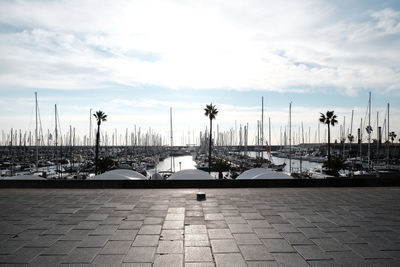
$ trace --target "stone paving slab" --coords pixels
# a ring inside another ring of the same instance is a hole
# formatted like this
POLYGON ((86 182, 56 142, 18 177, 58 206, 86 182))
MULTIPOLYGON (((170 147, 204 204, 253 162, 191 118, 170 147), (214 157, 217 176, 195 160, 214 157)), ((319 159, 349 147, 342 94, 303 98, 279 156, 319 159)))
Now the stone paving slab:
POLYGON ((230 266, 400 266, 400 188, 396 187, 363 188, 287 188, 201 189, 208 195, 205 201, 196 201, 196 189, 6 189, 0 189, 0 266, 14 265, 41 266, 185 266, 189 267, 230 266))

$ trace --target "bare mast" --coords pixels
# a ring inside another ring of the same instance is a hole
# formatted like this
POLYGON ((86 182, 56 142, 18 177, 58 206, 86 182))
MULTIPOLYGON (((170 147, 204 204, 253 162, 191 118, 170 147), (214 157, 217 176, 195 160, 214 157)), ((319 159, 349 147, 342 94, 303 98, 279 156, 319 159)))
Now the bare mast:
POLYGON ((90 109, 90 120, 89 135, 89 144, 87 145, 91 146, 92 142, 92 109, 90 109))
POLYGON ((371 158, 370 154, 371 150, 370 145, 371 147, 371 134, 372 130, 371 123, 371 92, 369 92, 368 110, 368 124, 367 128, 368 138, 368 168, 371 168, 371 158))
POLYGON ((59 170, 58 159, 57 147, 58 143, 58 132, 57 123, 58 125, 57 120, 57 106, 55 103, 55 151, 56 169, 57 173, 59 173, 58 170, 59 170))
POLYGON ((352 132, 353 128, 353 120, 354 110, 352 110, 351 121, 350 132, 349 136, 348 134, 350 144, 349 153, 349 159, 351 156, 351 152, 350 154, 353 138, 352 132))
POLYGON ((172 153, 173 145, 173 138, 172 121, 172 107, 170 107, 170 134, 171 150, 171 155, 170 159, 171 163, 171 172, 173 172, 173 168, 174 166, 173 161, 174 161, 172 153))
POLYGON ((291 157, 291 106, 292 102, 290 102, 289 107, 289 170, 290 174, 292 170, 291 157))
MULTIPOLYGON (((264 137, 264 99, 262 95, 262 108, 261 125, 261 147, 263 147, 264 137)), ((263 150, 261 150, 261 155, 262 155, 261 157, 263 158, 263 150)))
POLYGON ((37 96, 37 92, 35 92, 35 114, 36 112, 35 121, 35 140, 36 152, 35 156, 36 166, 36 171, 38 171, 38 107, 37 96))
POLYGON ((390 130, 389 125, 390 127, 389 122, 389 103, 387 103, 387 160, 386 164, 387 162, 387 168, 389 164, 389 160, 390 152, 389 154, 390 144, 390 130))
POLYGON ((377 129, 376 127, 377 131, 377 145, 376 160, 376 165, 380 164, 379 163, 379 148, 380 136, 379 121, 379 110, 377 113, 377 129))
POLYGON ((271 141, 271 119, 269 116, 269 124, 268 122, 269 128, 269 144, 268 144, 270 148, 271 151, 271 144, 272 146, 271 141))

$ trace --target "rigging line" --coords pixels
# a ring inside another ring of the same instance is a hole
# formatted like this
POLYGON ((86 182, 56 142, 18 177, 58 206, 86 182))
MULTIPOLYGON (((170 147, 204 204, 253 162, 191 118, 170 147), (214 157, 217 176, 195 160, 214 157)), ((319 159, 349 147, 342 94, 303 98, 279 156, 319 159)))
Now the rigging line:
POLYGON ((44 139, 42 125, 40 113, 39 104, 37 107, 39 119, 39 126, 40 124, 39 131, 39 146, 41 143, 40 144, 41 140, 43 142, 42 145, 44 144, 44 139))
POLYGON ((62 136, 61 125, 59 117, 58 110, 57 111, 57 118, 58 130, 61 141, 61 145, 62 143, 62 136))
POLYGON ((28 128, 30 130, 33 124, 33 120, 34 114, 33 116, 35 109, 35 105, 32 105, 32 107, 29 121, 28 128))
POLYGON ((365 116, 363 122, 361 131, 367 130, 364 128, 366 128, 367 118, 369 110, 369 105, 367 102, 367 106, 365 116))
POLYGON ((389 140, 388 139, 388 135, 386 134, 387 128, 387 119, 388 111, 386 107, 385 109, 384 121, 383 123, 382 136, 385 136, 385 141, 389 140))

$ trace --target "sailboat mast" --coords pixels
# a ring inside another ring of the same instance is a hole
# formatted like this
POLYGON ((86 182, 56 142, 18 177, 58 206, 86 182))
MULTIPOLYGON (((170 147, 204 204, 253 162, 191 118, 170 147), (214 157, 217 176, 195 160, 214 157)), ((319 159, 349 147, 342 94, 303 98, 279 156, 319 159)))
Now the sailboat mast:
POLYGON ((368 166, 370 169, 371 165, 370 155, 371 149, 370 150, 371 141, 371 130, 372 132, 371 123, 371 92, 369 92, 368 112, 368 166))
POLYGON ((376 163, 378 166, 379 162, 379 148, 380 136, 379 121, 379 110, 377 113, 377 139, 376 138, 377 142, 377 146, 376 159, 376 163))
POLYGON ((171 145, 171 159, 170 157, 171 165, 171 172, 173 172, 173 159, 172 155, 173 141, 173 137, 172 122, 172 107, 170 107, 170 137, 171 141, 170 139, 171 145))
POLYGON ((55 146, 57 149, 57 140, 58 136, 57 121, 57 106, 55 103, 55 146))
POLYGON ((90 109, 90 118, 89 133, 89 144, 87 145, 91 146, 92 140, 92 109, 90 109))
POLYGON ((35 157, 36 163, 36 172, 38 169, 38 109, 37 96, 37 92, 35 92, 35 114, 36 112, 35 121, 35 137, 36 153, 35 157))
POLYGON ((260 154, 259 150, 260 142, 260 122, 261 121, 257 120, 257 128, 256 143, 258 153, 257 153, 258 155, 257 156, 259 157, 259 152, 260 154))
POLYGON ((57 106, 55 103, 55 143, 54 141, 55 147, 55 152, 56 168, 57 172, 58 170, 58 160, 57 155, 58 157, 57 149, 58 141, 58 137, 57 120, 57 106))
POLYGON ((360 161, 362 164, 362 132, 363 132, 362 130, 363 126, 362 119, 361 117, 360 130, 360 161))
POLYGON ((352 132, 353 124, 353 120, 354 110, 352 110, 351 121, 350 129, 350 133, 348 137, 349 137, 350 148, 349 149, 349 159, 351 156, 351 149, 353 138, 352 132))
POLYGON ((270 149, 271 147, 271 119, 269 116, 269 124, 268 122, 269 128, 269 143, 268 141, 269 144, 270 149))
POLYGON ((291 130, 291 106, 292 102, 290 102, 289 107, 289 170, 290 174, 292 170, 291 157, 291 133, 292 135, 291 130))
POLYGON ((172 107, 170 107, 170 142, 172 148, 173 145, 173 138, 172 123, 172 107))
POLYGON ((352 134, 353 120, 353 118, 354 110, 352 110, 351 121, 350 134, 351 136, 352 134))
POLYGON ((345 149, 346 135, 346 118, 344 115, 344 120, 342 132, 343 148, 343 157, 345 153, 345 149))
MULTIPOLYGON (((264 137, 264 99, 262 95, 262 109, 261 124, 261 147, 263 147, 264 137)), ((263 151, 261 151, 261 156, 263 159, 263 151)))
POLYGON ((388 140, 389 141, 390 137, 389 139, 390 131, 389 125, 390 127, 389 120, 390 122, 389 117, 389 102, 387 105, 387 116, 388 114, 387 126, 388 140))
POLYGON ((10 147, 11 161, 10 176, 13 176, 14 164, 14 159, 13 155, 14 155, 12 148, 13 142, 13 128, 11 128, 10 139, 10 147))
POLYGON ((389 125, 390 127, 389 122, 389 103, 387 103, 387 166, 389 163, 389 155, 390 155, 389 151, 390 145, 389 146, 390 138, 390 130, 389 125))
POLYGON ((70 173, 72 173, 72 127, 70 124, 69 140, 70 138, 69 142, 70 152, 69 150, 70 154, 70 173))

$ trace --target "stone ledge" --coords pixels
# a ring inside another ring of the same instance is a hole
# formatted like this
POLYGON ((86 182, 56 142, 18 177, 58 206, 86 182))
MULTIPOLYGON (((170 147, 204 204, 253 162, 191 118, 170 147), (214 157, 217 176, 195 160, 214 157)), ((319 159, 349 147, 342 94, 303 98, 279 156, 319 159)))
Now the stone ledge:
POLYGON ((354 178, 308 179, 277 179, 255 180, 164 180, 96 180, 32 180, 0 180, 0 188, 73 188, 90 189, 113 188, 269 188, 292 187, 298 188, 303 187, 375 187, 400 186, 400 175, 396 174, 386 178, 370 178, 366 177, 354 178))

